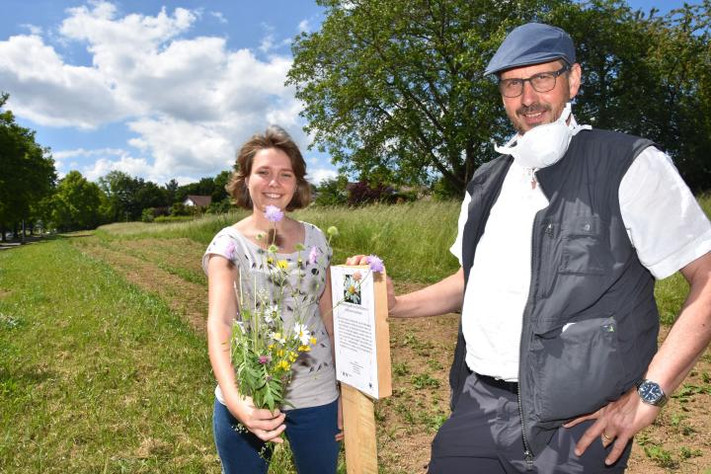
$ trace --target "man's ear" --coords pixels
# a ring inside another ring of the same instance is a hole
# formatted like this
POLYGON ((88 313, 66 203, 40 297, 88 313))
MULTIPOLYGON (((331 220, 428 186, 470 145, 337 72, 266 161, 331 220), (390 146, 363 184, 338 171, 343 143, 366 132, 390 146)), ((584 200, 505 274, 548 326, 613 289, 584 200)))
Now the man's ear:
POLYGON ((569 99, 572 100, 577 94, 579 90, 581 84, 581 80, 582 72, 581 67, 579 63, 574 63, 571 67, 571 69, 568 74, 569 95, 569 99))

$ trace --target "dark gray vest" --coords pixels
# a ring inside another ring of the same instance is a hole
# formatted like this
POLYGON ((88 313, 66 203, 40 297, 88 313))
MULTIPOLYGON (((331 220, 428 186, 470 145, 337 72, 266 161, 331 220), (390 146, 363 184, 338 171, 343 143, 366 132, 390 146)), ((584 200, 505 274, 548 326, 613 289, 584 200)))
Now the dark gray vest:
MULTIPOLYGON (((525 442, 535 455, 543 449, 556 429, 567 420, 594 411, 620 396, 642 377, 657 348, 658 314, 653 294, 654 278, 639 261, 626 232, 619 208, 618 190, 622 178, 635 157, 653 142, 619 133, 592 129, 578 133, 572 140, 566 155, 558 163, 537 172, 537 179, 550 204, 536 214, 533 226, 532 249, 532 273, 529 297, 524 311, 520 355, 519 386, 525 442)), ((479 168, 467 188, 472 198, 463 236, 462 259, 466 283, 472 267, 477 245, 512 160, 511 156, 502 156, 479 168)), ((466 350, 461 325, 451 373, 452 407, 456 404, 468 371, 464 359, 466 350)))

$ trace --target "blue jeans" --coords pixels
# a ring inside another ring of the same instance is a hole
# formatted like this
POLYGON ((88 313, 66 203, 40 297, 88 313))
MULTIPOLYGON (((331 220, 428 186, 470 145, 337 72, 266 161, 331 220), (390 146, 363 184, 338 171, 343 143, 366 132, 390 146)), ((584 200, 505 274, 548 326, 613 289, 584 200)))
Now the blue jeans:
MULTIPOLYGON (((334 440, 338 431, 337 422, 338 400, 329 404, 310 408, 286 410, 286 433, 293 455, 294 462, 299 474, 327 474, 336 472, 340 444, 334 440)), ((265 443, 249 431, 236 429, 238 422, 224 405, 215 399, 213 422, 214 437, 224 474, 266 474, 271 453, 271 443, 265 443)))

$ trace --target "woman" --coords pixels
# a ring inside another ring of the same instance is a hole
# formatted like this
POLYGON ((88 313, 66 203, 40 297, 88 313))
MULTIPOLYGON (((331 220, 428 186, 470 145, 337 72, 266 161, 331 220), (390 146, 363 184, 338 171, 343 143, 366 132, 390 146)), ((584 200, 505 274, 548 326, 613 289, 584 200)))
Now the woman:
POLYGON ((310 187, 305 178, 305 162, 296 144, 283 129, 272 126, 263 133, 255 135, 241 147, 237 157, 237 169, 227 187, 236 204, 252 211, 250 215, 217 233, 202 259, 209 282, 208 347, 210 360, 217 382, 213 424, 215 440, 224 473, 266 473, 271 453, 271 443, 283 443, 282 435, 286 430, 298 472, 323 474, 336 471, 339 443, 342 438, 332 347, 331 293, 328 272, 331 250, 323 233, 313 225, 285 216, 276 222, 265 215, 267 206, 287 211, 304 207, 310 203, 310 187), (248 397, 240 396, 228 346, 233 323, 239 311, 235 288, 240 288, 244 302, 267 285, 274 285, 267 272, 259 270, 267 248, 274 238, 279 249, 276 257, 289 263, 289 272, 296 274, 299 265, 303 268, 298 279, 290 273, 293 285, 299 285, 306 297, 297 302, 289 300, 293 295, 283 295, 282 309, 285 326, 293 325, 294 309, 298 304, 299 317, 318 341, 306 357, 300 357, 293 366, 293 378, 287 389, 285 411, 257 409, 248 397), (320 254, 322 258, 306 260, 300 257, 304 248, 320 254))

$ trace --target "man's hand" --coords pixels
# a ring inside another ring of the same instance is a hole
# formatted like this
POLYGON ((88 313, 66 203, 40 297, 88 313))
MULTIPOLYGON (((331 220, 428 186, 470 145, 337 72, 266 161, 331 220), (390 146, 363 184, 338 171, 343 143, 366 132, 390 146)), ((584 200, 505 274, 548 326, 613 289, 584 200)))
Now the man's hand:
POLYGON ((575 454, 580 457, 596 439, 600 438, 604 447, 614 443, 613 448, 605 460, 605 465, 611 465, 617 461, 630 439, 640 431, 651 424, 660 412, 661 408, 643 403, 637 393, 636 388, 632 388, 619 399, 609 404, 592 414, 577 418, 563 425, 566 429, 588 420, 596 420, 592 426, 588 428, 576 446, 575 454))
MULTIPOLYGON (((389 313, 392 313, 397 303, 397 299, 394 290, 394 286, 392 281, 390 277, 387 277, 386 282, 388 309, 389 313)), ((347 258, 345 264, 354 266, 361 265, 368 265, 368 256, 359 254, 347 258)))

